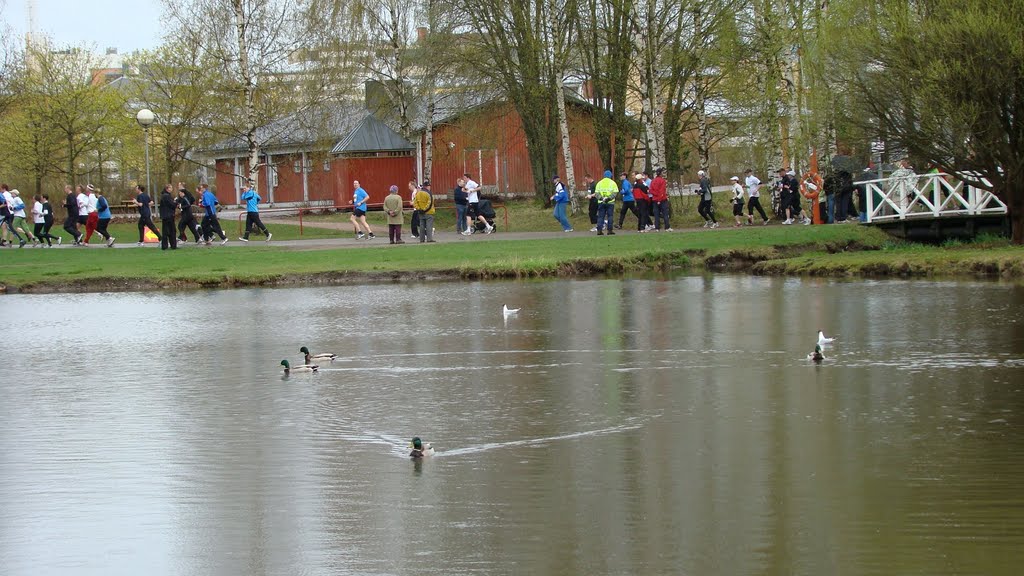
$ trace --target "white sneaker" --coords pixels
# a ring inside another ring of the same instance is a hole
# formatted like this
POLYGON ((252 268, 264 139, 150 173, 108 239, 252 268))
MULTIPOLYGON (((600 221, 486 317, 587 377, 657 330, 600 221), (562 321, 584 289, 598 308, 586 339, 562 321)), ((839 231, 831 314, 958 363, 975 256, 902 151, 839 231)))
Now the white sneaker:
POLYGON ((771 219, 770 218, 765 220, 764 219, 763 225, 768 225, 771 219))
POLYGON ((792 219, 787 219, 781 223, 784 225, 789 225, 793 224, 793 223, 792 219))
POLYGON ((597 227, 595 226, 590 229, 590 232, 595 232, 597 231, 597 227))
POLYGON ((805 217, 803 221, 803 224, 806 225, 810 225, 812 222, 813 221, 809 218, 805 217))
POLYGON ((265 242, 270 242, 272 238, 272 233, 268 233, 267 237, 265 240, 265 242))
POLYGON ((488 225, 486 229, 486 234, 490 234, 494 232, 495 229, 494 226, 492 226, 488 225))
POLYGON ((107 242, 107 246, 110 247, 112 247, 113 246, 116 239, 116 238, 111 236, 108 240, 107 242))
POLYGON ((570 228, 570 229, 563 230, 563 232, 574 232, 574 229, 570 228))
POLYGON ((713 222, 710 227, 713 229, 715 229, 719 227, 719 225, 717 222, 713 222))
POLYGON ((222 246, 226 245, 228 243, 229 239, 226 237, 225 237, 220 244, 222 246))
POLYGON ((248 243, 248 239, 247 239, 243 237, 238 237, 238 240, 244 242, 248 243))
POLYGON ((665 232, 671 232, 674 230, 671 228, 666 228, 665 232))
POLYGON ((57 240, 57 244, 59 247, 62 243, 62 236, 58 236, 57 240))

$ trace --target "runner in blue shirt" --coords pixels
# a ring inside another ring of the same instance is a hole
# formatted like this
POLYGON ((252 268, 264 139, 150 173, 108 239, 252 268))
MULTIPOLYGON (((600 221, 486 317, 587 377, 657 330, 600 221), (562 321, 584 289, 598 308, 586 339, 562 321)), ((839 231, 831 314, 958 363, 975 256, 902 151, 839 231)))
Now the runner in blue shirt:
POLYGON ((215 231, 222 240, 221 245, 224 245, 229 241, 220 224, 217 215, 216 207, 219 203, 215 195, 209 190, 208 185, 204 184, 200 187, 203 191, 200 201, 204 208, 204 216, 201 223, 202 231, 208 247, 211 243, 213 234, 215 231))
POLYGON ((353 225, 357 240, 361 240, 365 238, 371 239, 376 238, 367 222, 365 217, 367 209, 368 194, 360 185, 359 180, 353 180, 354 191, 353 196, 353 211, 350 219, 353 225), (365 235, 362 230, 365 230, 365 235))
POLYGON ((619 216, 618 225, 615 227, 621 230, 627 211, 631 211, 638 220, 639 224, 640 216, 632 190, 633 187, 627 172, 620 173, 621 181, 621 185, 622 207, 619 216))
POLYGON ((260 218, 258 205, 261 199, 254 187, 255 183, 251 180, 249 182, 249 189, 240 197, 246 204, 246 227, 244 235, 238 239, 244 242, 247 242, 253 227, 257 227, 266 237, 266 242, 270 241, 272 237, 263 223, 260 218))

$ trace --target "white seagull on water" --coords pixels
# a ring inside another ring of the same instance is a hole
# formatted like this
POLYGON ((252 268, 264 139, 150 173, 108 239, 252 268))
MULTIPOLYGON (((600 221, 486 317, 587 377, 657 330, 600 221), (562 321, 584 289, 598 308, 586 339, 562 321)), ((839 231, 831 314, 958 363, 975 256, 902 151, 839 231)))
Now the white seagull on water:
POLYGON ((506 317, 516 314, 520 311, 520 308, 511 309, 506 306, 508 305, 503 304, 503 316, 506 317))
POLYGON ((824 335, 823 331, 819 330, 818 335, 818 345, 824 345, 831 344, 836 338, 829 338, 824 335))

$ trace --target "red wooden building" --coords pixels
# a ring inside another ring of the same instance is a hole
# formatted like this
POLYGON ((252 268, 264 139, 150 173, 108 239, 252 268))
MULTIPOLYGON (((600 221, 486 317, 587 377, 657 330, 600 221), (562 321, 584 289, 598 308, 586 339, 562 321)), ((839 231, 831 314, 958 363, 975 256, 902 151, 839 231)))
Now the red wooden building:
MULTIPOLYGON (((404 190, 404 183, 416 176, 415 147, 360 105, 338 104, 332 111, 331 116, 317 125, 298 116, 287 118, 262 129, 256 134, 262 145, 262 168, 258 191, 267 202, 273 204, 300 205, 305 204, 342 206, 352 204, 352 181, 357 179, 370 196, 369 203, 383 202, 391 184, 398 184, 404 190)), ((220 201, 226 204, 239 204, 248 171, 247 151, 240 139, 231 139, 204 151, 204 155, 215 162, 216 171, 214 187, 220 201)))
MULTIPOLYGON (((407 181, 431 179, 436 193, 447 193, 460 175, 468 172, 482 185, 485 193, 533 196, 535 184, 520 119, 513 106, 500 99, 437 113, 433 133, 433 165, 430 175, 422 174, 426 138, 422 130, 417 136, 419 147, 407 141, 359 103, 337 105, 326 125, 316 126, 293 117, 271 125, 257 133, 262 145, 264 166, 259 181, 259 193, 269 203, 291 205, 312 204, 346 206, 351 203, 352 181, 357 179, 370 196, 369 203, 382 203, 390 185, 396 184, 405 198, 407 181)), ((219 199, 226 204, 239 204, 247 172, 247 152, 239 139, 232 139, 202 152, 216 164, 214 187, 219 199)), ((567 108, 577 188, 582 187, 584 173, 588 172, 598 180, 604 170, 594 135, 591 113, 587 106, 574 103, 567 108)), ((559 153, 560 173, 565 176, 564 164, 559 153)))

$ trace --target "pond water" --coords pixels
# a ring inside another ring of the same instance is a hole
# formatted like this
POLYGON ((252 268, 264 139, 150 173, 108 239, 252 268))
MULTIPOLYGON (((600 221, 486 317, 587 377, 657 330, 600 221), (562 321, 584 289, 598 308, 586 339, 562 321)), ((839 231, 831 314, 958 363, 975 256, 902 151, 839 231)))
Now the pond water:
POLYGON ((7 575, 378 574, 771 574, 1020 574, 1024 550, 1024 287, 996 283, 802 280, 721 275, 657 279, 419 284, 141 294, 13 295, 0 298, 6 346, 0 377, 0 573, 7 575), (315 374, 281 375, 280 359, 299 364, 301 346, 341 356, 315 374), (806 361, 820 328, 839 337, 820 367, 806 361), (409 460, 407 443, 414 434, 432 443, 438 454, 421 463, 409 460), (501 305, 523 309, 505 320, 501 305))

